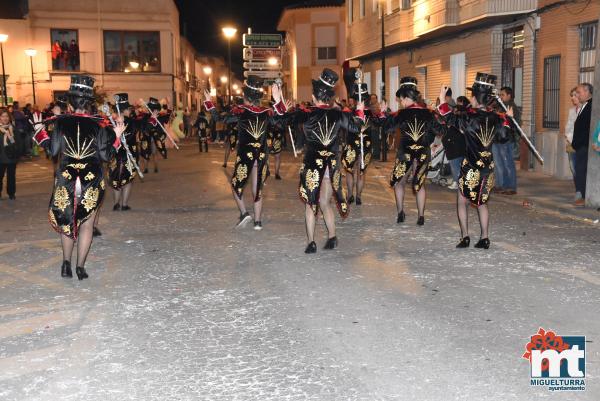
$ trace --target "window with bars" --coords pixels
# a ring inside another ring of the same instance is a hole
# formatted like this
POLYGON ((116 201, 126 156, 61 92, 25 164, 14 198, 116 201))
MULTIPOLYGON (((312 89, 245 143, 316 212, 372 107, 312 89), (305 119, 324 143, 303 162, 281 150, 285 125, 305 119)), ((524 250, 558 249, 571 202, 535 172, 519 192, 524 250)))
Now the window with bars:
POLYGON ((337 48, 335 47, 317 47, 317 59, 320 60, 336 60, 337 58, 337 48))
POLYGON ((580 34, 580 60, 579 83, 585 83, 585 82, 593 84, 594 79, 595 59, 598 23, 597 22, 581 24, 579 28, 580 34))
POLYGON ((560 55, 544 58, 544 72, 543 95, 543 127, 548 128, 559 128, 560 96, 560 55))
POLYGON ((503 32, 502 68, 501 81, 502 86, 507 86, 513 89, 513 99, 517 105, 521 105, 523 87, 522 82, 523 78, 524 58, 524 32, 523 25, 503 32))

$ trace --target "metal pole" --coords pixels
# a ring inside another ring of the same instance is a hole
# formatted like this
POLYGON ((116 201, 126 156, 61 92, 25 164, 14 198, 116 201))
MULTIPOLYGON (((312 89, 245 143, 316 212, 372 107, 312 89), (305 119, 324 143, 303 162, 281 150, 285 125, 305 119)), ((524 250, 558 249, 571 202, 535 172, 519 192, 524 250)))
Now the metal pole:
POLYGON ((596 125, 600 119, 600 89, 600 46, 598 40, 600 40, 600 26, 596 31, 597 36, 596 49, 595 72, 594 80, 593 84, 594 88, 591 114, 589 138, 590 145, 588 149, 587 171, 585 197, 585 203, 587 207, 600 207, 600 181, 597 176, 600 172, 600 153, 594 149, 591 145, 596 143, 595 132, 596 125))
POLYGON ((33 99, 33 103, 35 106, 36 102, 35 85, 34 78, 33 59, 32 55, 31 57, 30 55, 31 74, 32 82, 33 99))
POLYGON ((7 88, 5 70, 3 52, 3 43, 0 42, 0 53, 2 66, 3 86, 3 91, 4 105, 8 107, 7 92, 7 88))
POLYGON ((228 104, 231 104, 231 38, 228 38, 228 92, 227 94, 228 104))
POLYGON ((386 72, 385 47, 384 20, 385 16, 384 7, 386 6, 385 3, 382 3, 381 8, 382 12, 381 13, 381 52, 382 74, 381 101, 385 100, 386 72))

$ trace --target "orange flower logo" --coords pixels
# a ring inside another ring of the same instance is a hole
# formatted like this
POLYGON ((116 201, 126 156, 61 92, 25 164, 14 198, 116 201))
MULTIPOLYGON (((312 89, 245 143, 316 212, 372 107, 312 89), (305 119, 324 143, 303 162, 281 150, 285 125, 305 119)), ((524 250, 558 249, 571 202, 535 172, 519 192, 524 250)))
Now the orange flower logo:
MULTIPOLYGON (((542 328, 539 328, 538 333, 532 336, 530 341, 526 346, 526 351, 522 357, 529 360, 531 364, 531 354, 533 350, 538 350, 542 352, 550 349, 555 350, 559 353, 570 348, 570 345, 564 342, 562 337, 557 335, 552 331, 546 331, 542 328)), ((549 367, 549 361, 545 358, 542 362, 542 371, 547 371, 549 367)), ((561 359, 561 363, 565 362, 561 359)))

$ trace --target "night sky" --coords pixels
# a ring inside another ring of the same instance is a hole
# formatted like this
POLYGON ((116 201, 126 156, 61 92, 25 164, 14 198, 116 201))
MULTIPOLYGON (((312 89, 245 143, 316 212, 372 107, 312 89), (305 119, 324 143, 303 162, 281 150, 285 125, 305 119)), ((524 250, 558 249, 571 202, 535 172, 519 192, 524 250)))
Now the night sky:
POLYGON ((227 57, 227 43, 221 31, 222 26, 230 24, 238 29, 238 34, 232 42, 232 62, 234 71, 239 78, 242 76, 242 34, 246 32, 248 27, 252 27, 253 33, 275 33, 278 20, 283 8, 289 5, 302 3, 302 0, 175 0, 180 11, 180 20, 182 32, 185 28, 186 36, 201 54, 212 54, 227 57))

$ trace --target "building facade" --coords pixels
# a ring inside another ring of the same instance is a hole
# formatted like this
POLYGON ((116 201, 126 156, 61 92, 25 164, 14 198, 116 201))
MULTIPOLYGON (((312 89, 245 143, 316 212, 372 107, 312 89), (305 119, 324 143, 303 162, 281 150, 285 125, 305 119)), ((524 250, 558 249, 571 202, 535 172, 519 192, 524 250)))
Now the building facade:
POLYGON ((569 91, 579 83, 587 82, 594 85, 594 71, 598 31, 598 20, 600 13, 600 2, 594 1, 590 2, 584 1, 562 4, 554 0, 540 0, 539 29, 537 33, 537 59, 535 72, 536 80, 536 140, 545 159, 544 166, 537 166, 537 168, 547 174, 562 178, 572 178, 565 148, 564 133, 569 111, 572 105, 569 98, 569 91))
POLYGON ((300 101, 311 101, 312 87, 311 80, 318 78, 323 68, 330 68, 340 74, 340 82, 337 86, 335 94, 341 98, 346 97, 346 92, 343 84, 341 67, 346 57, 346 37, 343 1, 312 0, 285 8, 280 17, 277 29, 286 33, 286 38, 283 61, 283 65, 285 88, 288 98, 300 101))
POLYGON ((520 164, 523 169, 532 168, 560 178, 571 177, 565 153, 564 132, 569 106, 568 91, 578 82, 591 81, 593 76, 596 28, 600 3, 581 0, 346 0, 347 39, 347 58, 361 63, 370 92, 385 97, 393 111, 398 107, 395 96, 400 76, 411 75, 418 78, 420 90, 428 103, 434 104, 442 84, 449 84, 455 97, 463 95, 478 71, 497 74, 499 86, 511 86, 515 93, 515 101, 522 111, 522 128, 536 145, 545 158, 544 166, 533 160, 525 144, 521 143, 520 164), (382 73, 382 54, 385 54, 385 68, 382 73))
POLYGON ((165 100, 173 107, 195 109, 201 104, 202 91, 210 78, 217 83, 219 76, 227 75, 223 58, 201 56, 180 33, 178 10, 173 0, 150 0, 127 2, 115 0, 84 0, 76 2, 68 0, 56 0, 50 1, 30 0, 22 18, 0 19, 0 32, 9 36, 4 45, 4 54, 8 97, 26 103, 33 103, 33 92, 30 60, 24 49, 35 49, 38 53, 32 58, 35 84, 36 103, 42 107, 67 90, 71 73, 86 73, 95 77, 98 91, 110 101, 115 93, 128 92, 132 101, 150 96, 165 100), (205 66, 210 66, 211 74, 204 73, 205 66))

